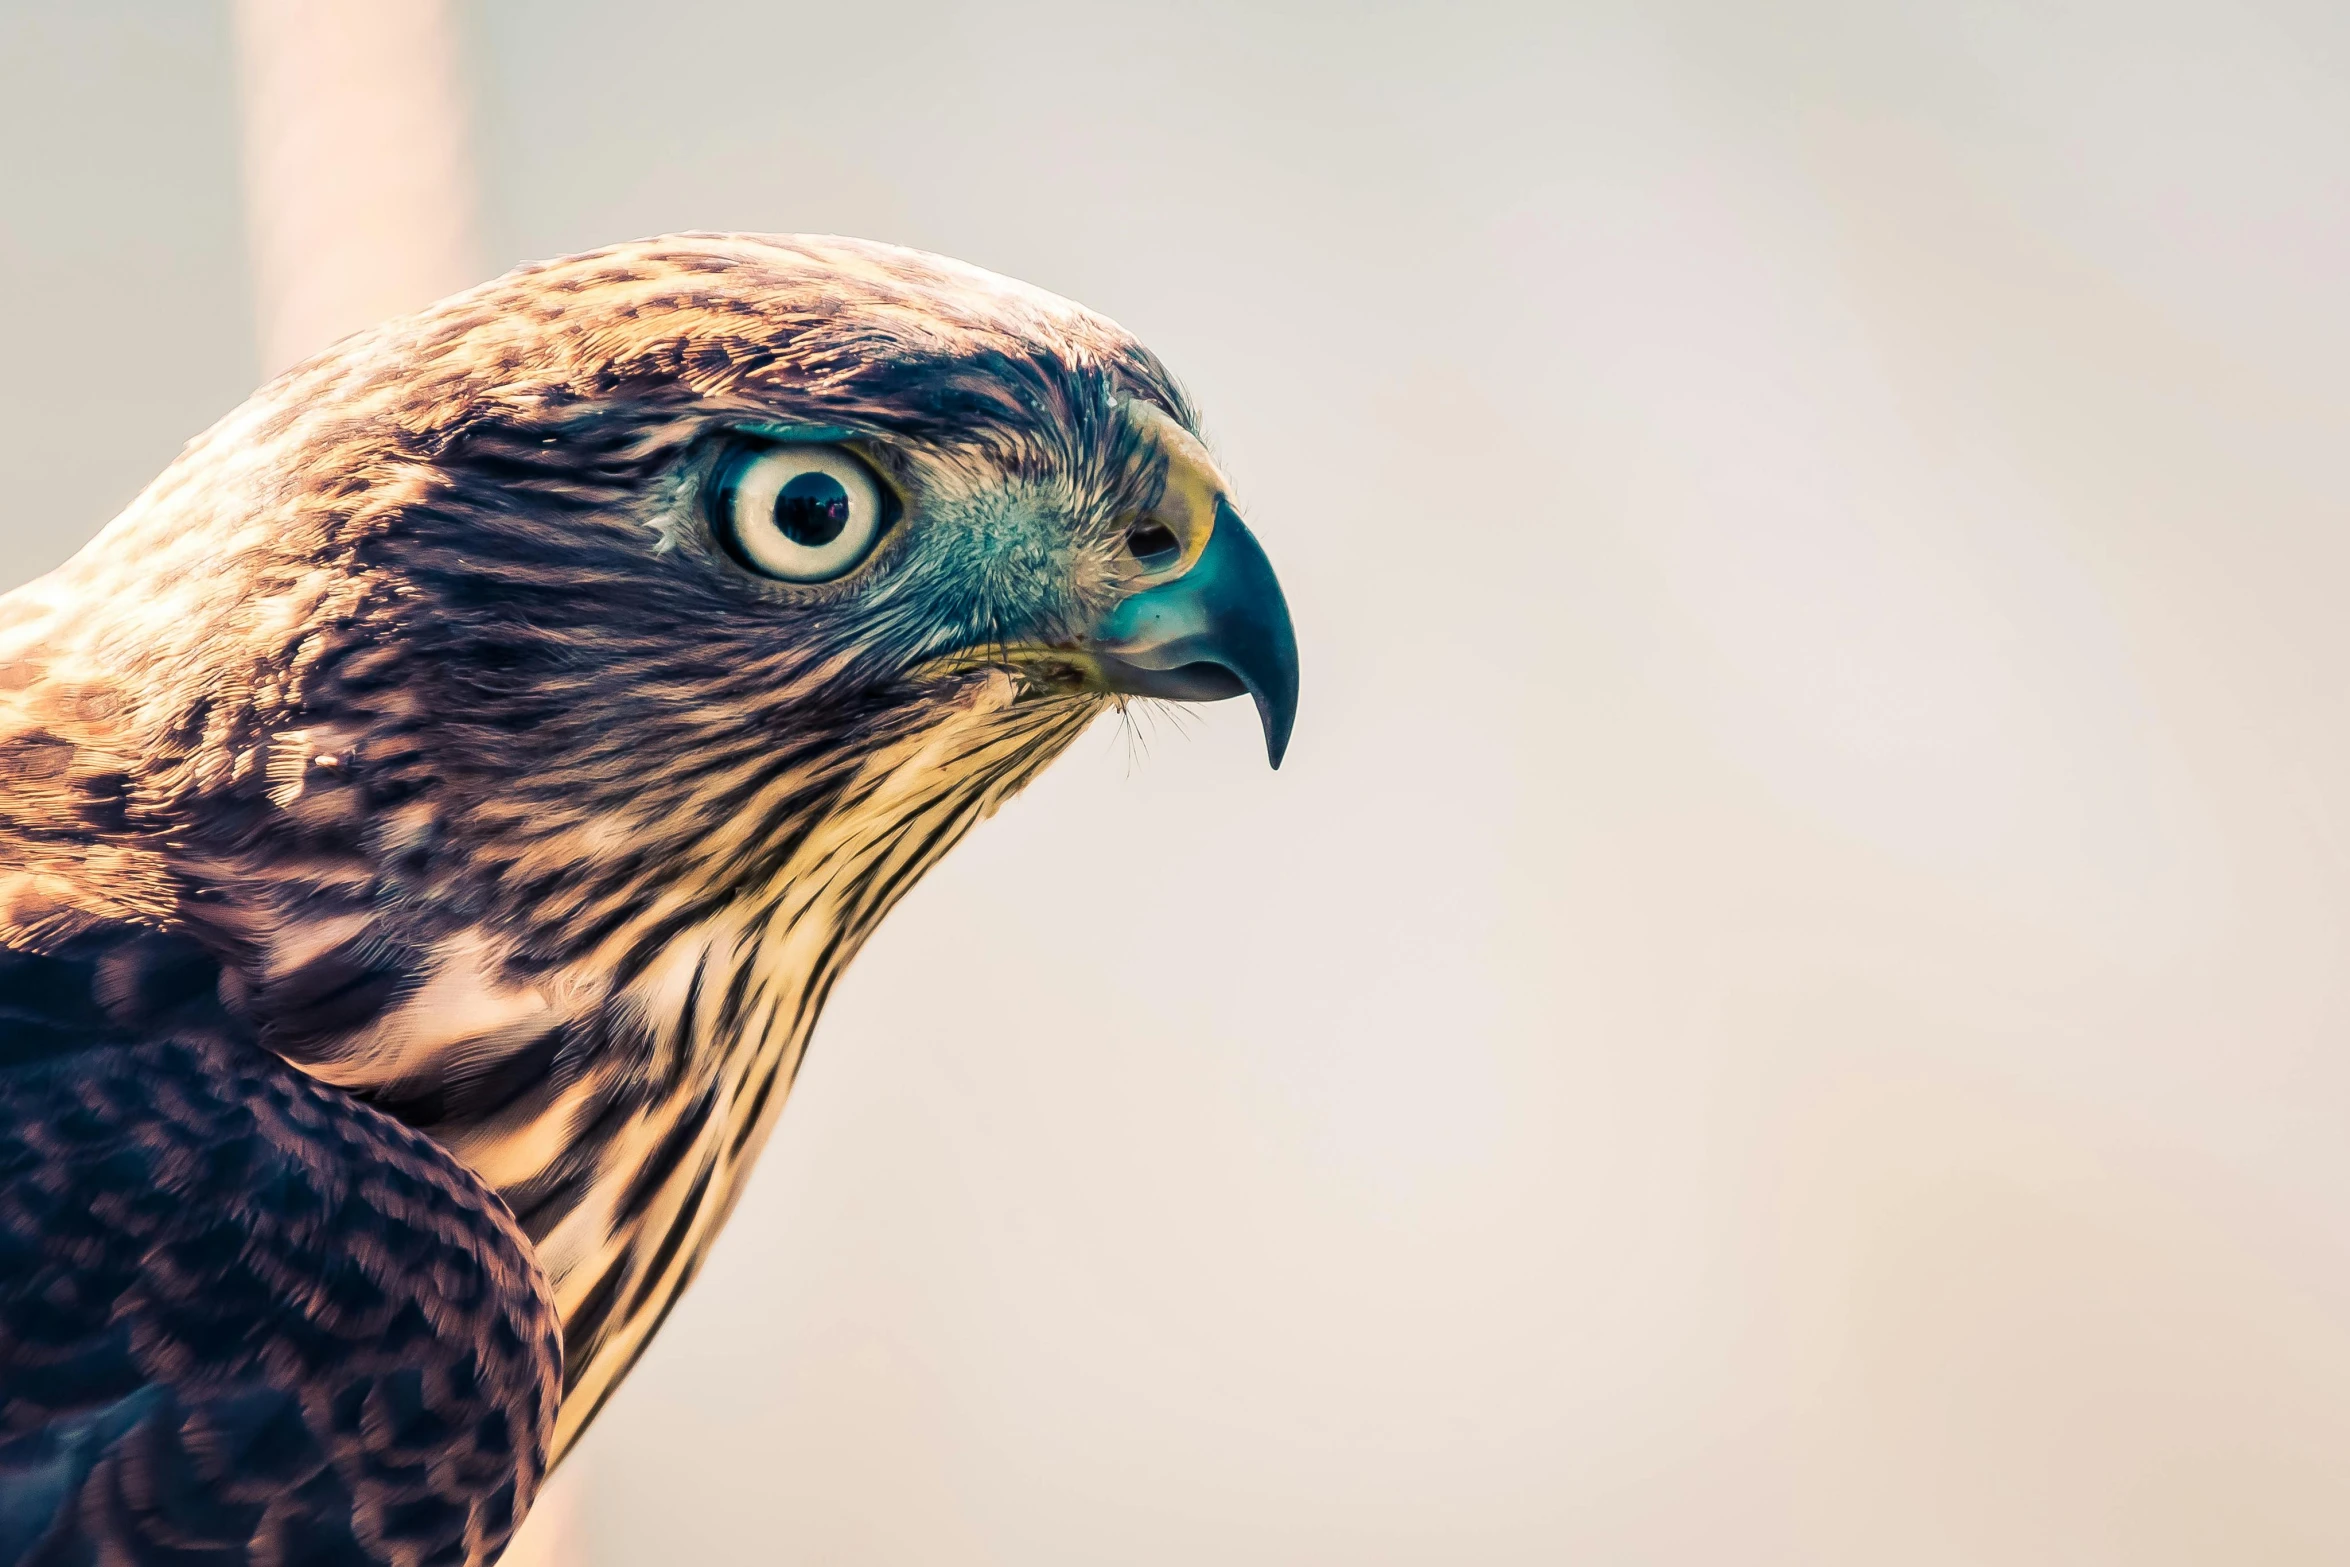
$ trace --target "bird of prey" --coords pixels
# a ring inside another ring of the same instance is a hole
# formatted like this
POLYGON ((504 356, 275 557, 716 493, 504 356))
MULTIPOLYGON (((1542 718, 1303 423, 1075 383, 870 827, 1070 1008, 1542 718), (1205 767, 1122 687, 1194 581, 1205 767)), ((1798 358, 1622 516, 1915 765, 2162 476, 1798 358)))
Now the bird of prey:
POLYGON ((477 1564, 494 1560, 542 1479, 624 1377, 702 1261, 776 1118, 830 987, 917 877, 1109 708, 1132 698, 1254 698, 1277 766, 1295 713, 1297 656, 1281 588, 1161 361, 1101 315, 975 268, 900 248, 829 238, 685 234, 538 264, 348 340, 279 378, 197 441, 71 563, 0 600, 0 1563, 477 1564))

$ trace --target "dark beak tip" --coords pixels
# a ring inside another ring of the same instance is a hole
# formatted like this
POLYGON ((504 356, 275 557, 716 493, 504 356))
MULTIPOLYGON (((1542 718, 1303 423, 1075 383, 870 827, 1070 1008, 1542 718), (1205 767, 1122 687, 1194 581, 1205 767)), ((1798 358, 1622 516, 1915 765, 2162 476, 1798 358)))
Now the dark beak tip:
POLYGON ((1297 706, 1295 687, 1283 692, 1269 693, 1252 686, 1250 692, 1262 727, 1269 765, 1274 770, 1279 770, 1290 744, 1297 706))

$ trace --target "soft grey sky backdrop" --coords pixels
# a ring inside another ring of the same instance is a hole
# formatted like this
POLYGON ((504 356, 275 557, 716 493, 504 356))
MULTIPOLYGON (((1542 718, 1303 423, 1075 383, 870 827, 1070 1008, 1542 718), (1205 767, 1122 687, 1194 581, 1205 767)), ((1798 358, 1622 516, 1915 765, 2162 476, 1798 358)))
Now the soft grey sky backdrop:
MULTIPOLYGON (((1133 326, 1186 375, 1297 609, 1307 692, 1290 765, 1269 777, 1244 710, 1089 741, 914 894, 841 988, 762 1172, 710 1268, 565 1479, 589 1563, 1094 1564, 2319 1564, 2350 1559, 2350 743, 2342 588, 2350 560, 2350 13, 2328 4, 1606 3, 1554 6, 496 4, 466 11, 484 243, 495 263, 676 227, 836 230, 937 248, 1077 297, 1133 326)), ((7 567, 20 579, 61 558, 254 379, 226 15, 114 1, 0 6, 7 567)))

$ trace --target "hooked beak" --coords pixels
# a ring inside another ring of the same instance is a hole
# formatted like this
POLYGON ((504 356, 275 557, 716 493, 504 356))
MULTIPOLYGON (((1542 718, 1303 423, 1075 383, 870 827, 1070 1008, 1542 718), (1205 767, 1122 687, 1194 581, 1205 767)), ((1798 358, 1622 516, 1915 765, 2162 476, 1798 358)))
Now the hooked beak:
POLYGON ((1279 582, 1261 546, 1226 499, 1216 493, 1205 543, 1184 551, 1192 563, 1180 575, 1139 589, 1106 612, 1081 644, 1098 669, 1103 688, 1117 693, 1199 702, 1251 695, 1263 726, 1269 762, 1278 769, 1289 741, 1296 711, 1299 674, 1293 628, 1279 582))
POLYGON ((948 671, 1018 665, 1045 690, 1087 690, 1192 702, 1217 701, 1248 694, 1258 710, 1271 766, 1279 768, 1290 740, 1298 697, 1298 661, 1293 628, 1281 586, 1260 544, 1227 499, 1228 484, 1199 438, 1154 404, 1129 400, 1123 410, 1165 459, 1160 491, 1149 512, 1133 520, 1124 539, 1134 569, 1130 589, 1073 639, 1046 645, 993 645, 946 657, 933 667, 948 671))

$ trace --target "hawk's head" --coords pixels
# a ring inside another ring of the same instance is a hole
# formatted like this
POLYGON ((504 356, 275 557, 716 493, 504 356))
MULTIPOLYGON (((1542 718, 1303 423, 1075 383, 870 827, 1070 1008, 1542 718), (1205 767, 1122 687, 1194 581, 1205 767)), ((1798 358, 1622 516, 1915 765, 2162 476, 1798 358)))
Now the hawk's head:
POLYGON ((8 938, 34 943, 106 918, 190 931, 223 961, 226 988, 272 1048, 439 1136, 505 1194, 538 1242, 567 1319, 573 1433, 689 1274, 777 1106, 829 983, 890 904, 949 846, 1123 696, 1254 697, 1276 763, 1288 738, 1298 676, 1282 595, 1163 366, 1103 317, 973 268, 903 250, 839 240, 686 235, 535 266, 353 339, 277 381, 200 441, 74 563, 0 605, 4 825, 16 854, 0 903, 8 938))

